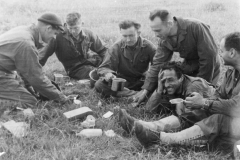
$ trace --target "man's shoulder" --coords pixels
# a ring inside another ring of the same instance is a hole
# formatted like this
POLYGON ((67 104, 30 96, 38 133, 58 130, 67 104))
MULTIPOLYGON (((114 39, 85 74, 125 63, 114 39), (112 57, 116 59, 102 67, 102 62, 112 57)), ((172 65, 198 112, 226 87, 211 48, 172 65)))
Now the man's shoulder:
POLYGON ((30 46, 34 45, 34 38, 31 32, 30 26, 20 26, 15 28, 14 28, 8 31, 1 35, 0 36, 0 43, 4 43, 4 41, 10 43, 12 42, 21 44, 21 46, 30 46))
POLYGON ((192 18, 178 18, 180 25, 184 27, 183 28, 189 29, 194 28, 201 26, 207 26, 205 27, 210 28, 210 26, 206 23, 198 19, 192 18))
POLYGON ((204 79, 200 77, 194 77, 186 75, 183 75, 187 78, 184 78, 188 80, 186 81, 189 81, 188 86, 191 87, 202 85, 203 86, 210 86, 211 84, 204 79))
POLYGON ((86 36, 90 38, 91 37, 96 36, 96 34, 92 31, 90 29, 84 28, 82 29, 83 35, 84 36, 86 36))
POLYGON ((145 46, 154 50, 156 50, 156 46, 149 40, 145 38, 141 37, 143 42, 143 46, 145 46))
POLYGON ((123 49, 124 44, 122 40, 118 40, 112 44, 110 48, 109 46, 109 51, 118 53, 121 49, 122 47, 123 49))

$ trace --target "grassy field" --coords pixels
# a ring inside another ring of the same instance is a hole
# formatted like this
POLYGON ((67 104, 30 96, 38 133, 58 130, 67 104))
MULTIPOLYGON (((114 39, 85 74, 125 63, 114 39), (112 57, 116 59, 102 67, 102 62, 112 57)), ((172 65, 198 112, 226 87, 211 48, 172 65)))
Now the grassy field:
MULTIPOLYGON (((77 107, 65 108, 51 103, 41 103, 34 111, 36 115, 33 119, 25 119, 23 115, 19 112, 11 113, 9 116, 1 117, 0 121, 6 121, 10 119, 17 121, 25 121, 31 124, 31 129, 27 137, 20 139, 14 138, 6 131, 0 128, 0 152, 6 152, 6 154, 0 158, 6 160, 10 159, 14 160, 39 159, 53 160, 64 159, 72 160, 79 159, 84 160, 93 159, 111 160, 118 159, 180 159, 184 160, 189 159, 226 159, 227 155, 223 157, 218 151, 210 152, 206 146, 202 148, 181 146, 172 146, 160 145, 159 148, 147 153, 134 137, 125 137, 122 129, 118 125, 116 115, 109 119, 103 119, 102 115, 108 111, 113 111, 113 107, 117 105, 128 110, 129 113, 135 117, 147 120, 154 120, 158 118, 145 114, 143 109, 139 108, 135 109, 130 107, 124 99, 117 102, 103 100, 92 90, 85 86, 73 81, 74 87, 61 86, 63 91, 66 95, 73 94, 80 94, 80 99, 84 105, 89 107, 96 112, 97 117, 96 128, 100 128, 105 131, 111 129, 121 136, 112 138, 104 136, 97 138, 86 139, 77 137, 74 134, 81 131, 80 121, 69 122, 63 117, 62 113, 77 107), (99 100, 103 103, 103 107, 96 107, 99 100)), ((69 1, 63 0, 0 0, 1 4, 0 9, 0 34, 18 25, 24 25, 36 22, 37 17, 43 13, 49 11, 57 13, 64 19, 65 15, 69 12, 74 11, 79 11, 82 15, 85 27, 89 28, 100 36, 109 46, 119 38, 119 34, 118 23, 124 19, 134 19, 138 21, 142 24, 142 35, 147 38, 156 43, 156 39, 150 29, 148 22, 149 12, 156 8, 167 8, 172 11, 174 15, 184 17, 191 17, 199 19, 207 23, 211 26, 212 32, 217 42, 226 34, 235 31, 239 31, 240 21, 240 2, 237 0, 203 0, 199 1, 187 0, 144 0, 140 1, 134 0, 73 0, 69 1)), ((51 79, 54 72, 66 74, 63 68, 54 55, 48 61, 44 69, 51 79)), ((178 55, 173 58, 177 59, 178 55)))

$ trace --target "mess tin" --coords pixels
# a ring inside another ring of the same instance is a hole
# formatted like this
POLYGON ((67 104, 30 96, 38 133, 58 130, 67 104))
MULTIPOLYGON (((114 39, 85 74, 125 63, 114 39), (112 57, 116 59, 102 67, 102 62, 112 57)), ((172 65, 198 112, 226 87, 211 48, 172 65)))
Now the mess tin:
POLYGON ((63 74, 54 74, 54 81, 57 83, 65 83, 65 81, 70 81, 70 77, 62 75, 63 74))
POLYGON ((185 114, 185 105, 183 104, 184 100, 180 98, 175 98, 177 99, 171 99, 170 102, 171 104, 175 104, 176 106, 176 113, 179 115, 183 114, 184 112, 185 114))
POLYGON ((125 85, 126 81, 125 79, 121 78, 113 78, 112 81, 111 90, 114 91, 122 91, 125 85))

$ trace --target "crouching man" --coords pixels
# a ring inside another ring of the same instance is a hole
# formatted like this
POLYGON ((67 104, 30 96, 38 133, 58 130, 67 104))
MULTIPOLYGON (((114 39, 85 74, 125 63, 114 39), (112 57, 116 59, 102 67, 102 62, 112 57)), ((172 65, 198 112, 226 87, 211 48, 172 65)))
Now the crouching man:
POLYGON ((210 142, 214 140, 218 139, 226 141, 233 142, 240 139, 240 82, 240 32, 236 32, 227 35, 221 40, 220 47, 225 65, 229 65, 233 67, 233 69, 229 69, 226 71, 224 79, 222 84, 215 92, 213 96, 209 98, 205 98, 200 94, 196 92, 192 93, 192 97, 187 97, 185 101, 187 107, 196 110, 203 110, 207 112, 210 116, 196 123, 191 127, 183 130, 179 132, 171 133, 164 130, 157 129, 151 128, 146 125, 144 125, 139 121, 135 121, 134 128, 136 136, 143 146, 148 147, 154 144, 159 144, 160 142, 170 144, 196 144, 210 142))
POLYGON ((145 73, 148 69, 150 63, 152 63, 156 50, 156 48, 151 42, 140 36, 140 29, 141 25, 134 21, 129 20, 125 20, 119 24, 120 32, 122 36, 121 40, 116 42, 111 48, 109 48, 106 56, 103 62, 98 69, 98 74, 104 78, 97 81, 95 85, 96 91, 102 93, 105 97, 114 96, 129 96, 135 94, 135 91, 140 91, 144 81, 145 73), (120 92, 112 91, 108 83, 114 77, 122 78, 127 81, 125 87, 131 90, 120 92))
POLYGON ((0 36, 0 97, 1 107, 8 105, 11 106, 15 104, 20 106, 24 108, 33 107, 37 104, 37 99, 28 91, 33 91, 32 87, 38 92, 42 95, 49 98, 50 100, 54 100, 63 104, 67 102, 68 98, 55 87, 51 82, 44 74, 42 70, 42 66, 39 64, 38 55, 38 49, 40 48, 46 43, 63 29, 61 21, 59 17, 52 13, 45 13, 38 19, 38 23, 28 26, 21 26, 13 29, 1 35, 0 36), (19 73, 28 85, 28 89, 24 88, 16 79, 16 71, 19 73))

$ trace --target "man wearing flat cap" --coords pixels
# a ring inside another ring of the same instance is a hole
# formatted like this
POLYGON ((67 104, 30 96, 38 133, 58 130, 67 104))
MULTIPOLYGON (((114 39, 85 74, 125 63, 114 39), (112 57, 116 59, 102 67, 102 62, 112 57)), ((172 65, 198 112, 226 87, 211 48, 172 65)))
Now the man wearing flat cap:
POLYGON ((68 98, 55 87, 51 82, 44 74, 42 70, 42 67, 39 63, 38 54, 38 50, 46 43, 63 29, 62 23, 59 17, 52 13, 46 13, 39 17, 37 24, 33 24, 29 26, 20 26, 10 30, 0 36, 0 108, 1 111, 7 106, 19 105, 23 108, 31 108, 35 106, 38 100, 29 92, 33 88, 42 95, 50 99, 64 104, 68 102, 68 98), (18 80, 16 80, 16 71, 20 74, 27 86, 26 88, 19 84, 18 80))
POLYGON ((52 39, 48 45, 41 51, 40 56, 40 63, 43 67, 50 56, 55 52, 56 56, 63 65, 69 77, 79 80, 82 79, 89 79, 89 75, 90 71, 97 67, 101 64, 104 57, 107 49, 101 39, 95 34, 91 31, 82 27, 81 15, 75 11, 71 13, 67 14, 66 18, 65 31, 57 35, 56 39, 52 39))

